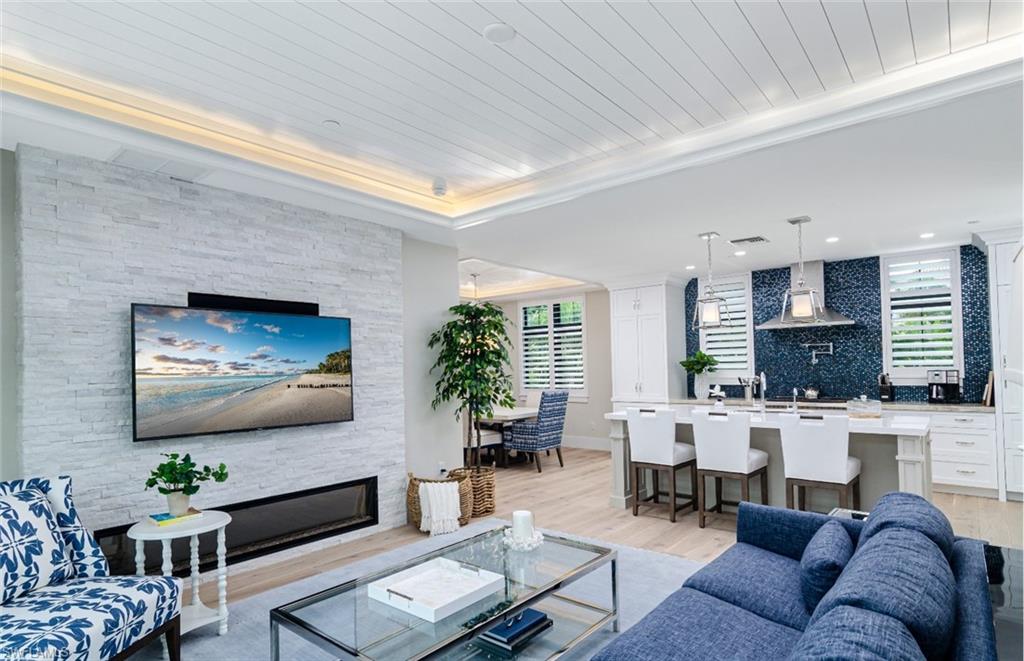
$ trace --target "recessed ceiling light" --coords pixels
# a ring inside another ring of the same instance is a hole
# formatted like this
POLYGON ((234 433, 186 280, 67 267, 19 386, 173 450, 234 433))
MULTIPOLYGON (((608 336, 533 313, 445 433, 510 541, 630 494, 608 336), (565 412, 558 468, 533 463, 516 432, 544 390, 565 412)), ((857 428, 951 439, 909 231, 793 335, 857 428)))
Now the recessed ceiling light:
POLYGON ((510 25, 503 23, 493 23, 484 27, 482 33, 485 38, 489 41, 496 44, 502 44, 511 41, 517 34, 515 29, 510 25))
POLYGON ((826 238, 826 242, 829 243, 835 243, 839 241, 839 237, 833 237, 835 236, 826 238))
POLYGON ((936 235, 932 232, 927 232, 920 234, 920 238, 923 239, 930 239, 934 237, 936 235))
POLYGON ((696 266, 692 265, 688 265, 684 267, 687 270, 694 270, 696 266))
POLYGON ((734 252, 734 256, 741 257, 747 255, 746 251, 743 250, 739 250, 734 252))
POLYGON ((334 128, 340 128, 341 126, 340 122, 336 120, 332 119, 326 119, 321 122, 325 127, 334 128))

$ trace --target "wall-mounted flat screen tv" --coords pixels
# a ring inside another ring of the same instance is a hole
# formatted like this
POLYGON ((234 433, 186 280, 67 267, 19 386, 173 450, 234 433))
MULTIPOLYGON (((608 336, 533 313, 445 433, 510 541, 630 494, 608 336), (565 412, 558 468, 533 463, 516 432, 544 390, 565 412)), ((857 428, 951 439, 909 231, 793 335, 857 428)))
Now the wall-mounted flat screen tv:
POLYGON ((132 304, 134 437, 136 441, 349 421, 353 420, 350 318, 132 304))

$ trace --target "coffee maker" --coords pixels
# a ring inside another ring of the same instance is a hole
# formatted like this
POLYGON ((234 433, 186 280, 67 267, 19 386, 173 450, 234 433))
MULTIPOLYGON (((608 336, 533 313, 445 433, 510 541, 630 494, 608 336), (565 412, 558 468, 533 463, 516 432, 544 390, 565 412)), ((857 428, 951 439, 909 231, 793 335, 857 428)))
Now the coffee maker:
POLYGON ((945 403, 956 404, 961 402, 961 390, 959 370, 931 370, 927 371, 928 379, 928 403, 945 403))

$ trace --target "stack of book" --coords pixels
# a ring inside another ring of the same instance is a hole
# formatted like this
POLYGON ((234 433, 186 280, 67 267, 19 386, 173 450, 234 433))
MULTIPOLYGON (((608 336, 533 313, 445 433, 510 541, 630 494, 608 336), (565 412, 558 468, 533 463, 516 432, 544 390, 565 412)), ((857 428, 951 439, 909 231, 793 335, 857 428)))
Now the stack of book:
POLYGON ((545 613, 531 608, 527 608, 516 615, 508 618, 493 626, 478 637, 477 642, 482 648, 496 652, 503 656, 512 656, 520 651, 533 640, 545 631, 553 626, 553 622, 545 613))
POLYGON ((179 516, 173 516, 168 512, 149 515, 151 522, 158 526, 166 526, 193 520, 201 518, 203 514, 202 511, 190 507, 188 511, 184 514, 179 516))

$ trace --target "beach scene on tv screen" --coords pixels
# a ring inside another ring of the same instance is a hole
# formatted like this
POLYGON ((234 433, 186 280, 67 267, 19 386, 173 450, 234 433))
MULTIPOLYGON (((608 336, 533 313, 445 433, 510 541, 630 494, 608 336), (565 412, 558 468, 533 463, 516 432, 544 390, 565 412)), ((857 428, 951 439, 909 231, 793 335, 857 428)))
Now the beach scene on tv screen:
POLYGON ((136 439, 156 438, 352 420, 350 320, 338 318, 136 305, 134 309, 136 439))

